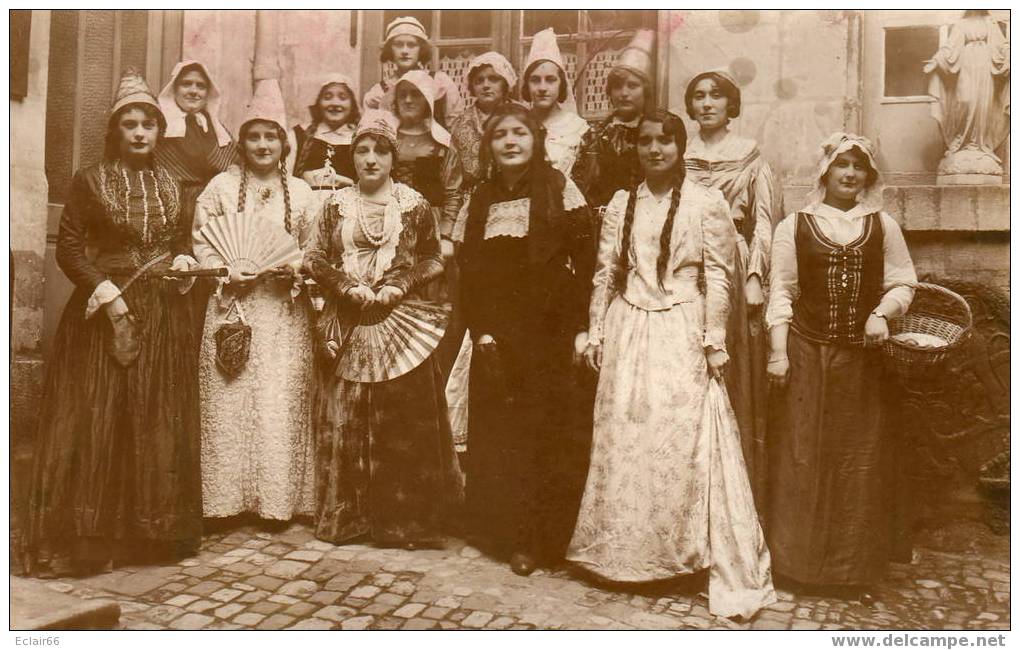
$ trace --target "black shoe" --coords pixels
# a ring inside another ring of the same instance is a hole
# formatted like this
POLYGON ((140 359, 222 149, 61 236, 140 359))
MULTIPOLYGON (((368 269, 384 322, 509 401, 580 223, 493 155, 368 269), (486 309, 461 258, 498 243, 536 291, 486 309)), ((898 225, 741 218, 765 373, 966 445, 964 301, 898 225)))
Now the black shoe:
POLYGON ((536 562, 531 556, 525 553, 516 552, 510 557, 510 567, 515 574, 522 576, 528 576, 536 570, 536 562))

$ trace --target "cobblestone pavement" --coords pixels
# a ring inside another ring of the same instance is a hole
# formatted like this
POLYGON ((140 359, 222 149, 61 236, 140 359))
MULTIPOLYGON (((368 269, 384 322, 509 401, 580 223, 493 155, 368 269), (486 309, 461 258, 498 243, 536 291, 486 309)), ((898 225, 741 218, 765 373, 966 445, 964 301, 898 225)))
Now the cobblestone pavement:
POLYGON ((874 592, 878 601, 871 607, 831 597, 801 596, 779 590, 779 601, 748 622, 739 623, 711 616, 697 587, 658 586, 616 591, 589 583, 567 570, 539 571, 527 578, 514 575, 508 567, 453 539, 445 550, 408 551, 359 545, 335 546, 315 540, 309 527, 296 523, 282 532, 267 533, 251 526, 206 536, 199 555, 168 566, 130 567, 85 579, 40 580, 51 589, 88 598, 113 598, 121 603, 123 629, 305 629, 312 630, 415 629, 862 629, 1009 629, 1009 567, 1007 562, 922 550, 918 551, 912 564, 892 564, 887 579, 874 592))

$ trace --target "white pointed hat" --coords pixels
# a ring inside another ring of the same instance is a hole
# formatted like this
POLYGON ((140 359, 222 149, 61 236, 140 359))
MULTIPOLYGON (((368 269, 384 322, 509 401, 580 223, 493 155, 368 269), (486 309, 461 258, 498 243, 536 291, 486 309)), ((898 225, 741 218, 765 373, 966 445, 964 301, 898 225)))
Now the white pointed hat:
POLYGON ((535 34, 523 69, 522 85, 527 83, 527 76, 532 66, 542 61, 551 61, 563 71, 563 76, 567 79, 566 100, 559 105, 564 109, 576 113, 577 109, 572 85, 567 74, 567 69, 557 42, 556 34, 553 28, 549 27, 535 34))
POLYGON ((640 77, 648 83, 652 83, 653 60, 654 50, 655 32, 650 29, 640 29, 635 34, 631 41, 621 52, 619 57, 613 67, 615 69, 623 69, 640 77))
POLYGON ((556 35, 553 28, 549 27, 535 34, 527 57, 523 68, 525 75, 533 64, 542 61, 551 61, 566 72, 566 68, 557 41, 556 35))
POLYGON ((257 81, 252 98, 248 102, 242 122, 242 126, 253 120, 259 120, 273 122, 287 132, 287 124, 286 109, 279 84, 276 79, 263 79, 257 81))

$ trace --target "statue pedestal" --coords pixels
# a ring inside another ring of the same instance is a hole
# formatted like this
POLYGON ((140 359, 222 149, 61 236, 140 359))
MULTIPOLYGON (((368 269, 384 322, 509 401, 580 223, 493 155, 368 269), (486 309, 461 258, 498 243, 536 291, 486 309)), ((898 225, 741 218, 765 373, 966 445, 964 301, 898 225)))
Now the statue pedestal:
POLYGON ((949 174, 947 175, 939 174, 936 180, 936 184, 941 186, 946 185, 1002 185, 1002 175, 980 174, 949 174))
POLYGON ((1002 183, 1002 166, 997 157, 985 151, 977 149, 966 149, 947 153, 938 166, 937 185, 998 185, 1002 183))

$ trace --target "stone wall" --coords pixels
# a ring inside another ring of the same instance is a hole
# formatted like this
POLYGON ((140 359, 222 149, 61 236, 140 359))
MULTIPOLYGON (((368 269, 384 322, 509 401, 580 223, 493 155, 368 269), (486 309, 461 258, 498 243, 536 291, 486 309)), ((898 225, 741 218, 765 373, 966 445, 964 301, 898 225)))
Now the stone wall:
POLYGON ((32 15, 29 54, 28 92, 24 100, 10 100, 10 245, 13 266, 11 329, 11 445, 16 446, 34 431, 41 393, 43 373, 40 343, 44 314, 44 279, 43 270, 46 241, 47 207, 47 181, 45 167, 46 101, 47 96, 50 23, 50 11, 33 10, 32 15))
MULTIPOLYGON (((360 33, 351 35, 356 12, 349 10, 319 10, 279 11, 267 10, 268 19, 278 22, 280 82, 291 126, 309 120, 307 106, 314 101, 320 79, 332 72, 342 72, 351 79, 360 100, 364 91, 360 89, 360 33)), ((189 11, 184 11, 183 57, 208 62, 225 97, 220 117, 235 137, 243 119, 245 105, 251 95, 256 16, 256 11, 189 11)))

